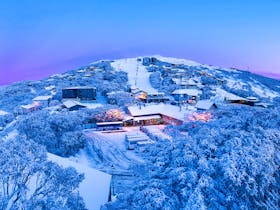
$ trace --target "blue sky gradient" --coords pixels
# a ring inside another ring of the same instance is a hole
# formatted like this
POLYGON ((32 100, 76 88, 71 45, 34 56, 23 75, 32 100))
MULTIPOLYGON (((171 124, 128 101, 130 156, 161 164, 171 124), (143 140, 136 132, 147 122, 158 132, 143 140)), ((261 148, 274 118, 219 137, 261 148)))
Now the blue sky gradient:
POLYGON ((0 2, 0 84, 4 84, 25 79, 39 79, 57 72, 61 72, 87 64, 97 59, 107 58, 111 59, 149 54, 158 54, 189 59, 204 63, 228 67, 235 67, 256 72, 273 73, 280 73, 280 64, 279 60, 280 50, 280 1, 274 0, 245 0, 210 0, 149 0, 101 0, 58 0, 49 0, 45 1, 37 0, 11 0, 0 2))

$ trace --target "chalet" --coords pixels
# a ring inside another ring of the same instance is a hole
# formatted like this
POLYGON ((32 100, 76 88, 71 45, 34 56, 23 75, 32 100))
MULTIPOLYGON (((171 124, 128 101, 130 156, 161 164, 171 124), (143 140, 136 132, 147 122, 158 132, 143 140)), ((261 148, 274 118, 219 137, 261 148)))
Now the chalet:
POLYGON ((172 94, 175 100, 178 101, 182 101, 193 100, 197 101, 202 93, 202 91, 197 89, 178 89, 174 91, 173 90, 172 94))
POLYGON ((164 124, 181 125, 184 121, 185 115, 185 111, 183 111, 177 106, 175 106, 167 104, 159 104, 157 105, 148 105, 140 107, 138 106, 131 106, 127 108, 129 113, 132 118, 133 119, 130 118, 126 119, 124 123, 128 123, 127 124, 131 123, 135 126, 139 125, 139 126, 164 124))
POLYGON ((159 93, 148 93, 146 96, 145 102, 148 103, 159 103, 163 102, 164 103, 168 101, 170 101, 170 97, 166 96, 165 93, 161 92, 157 92, 159 93))
POLYGON ((82 87, 70 87, 62 89, 62 97, 63 99, 67 99, 72 98, 72 99, 89 100, 96 100, 96 88, 94 87, 90 87, 84 86, 82 87))
POLYGON ((161 115, 157 114, 153 114, 151 115, 141 116, 137 116, 133 118, 134 126, 138 126, 142 125, 140 126, 151 125, 155 125, 162 124, 162 122, 161 115))
POLYGON ((39 106, 38 105, 33 103, 34 104, 22 105, 20 106, 21 110, 22 113, 25 114, 33 112, 38 110, 39 108, 39 106))
POLYGON ((215 103, 210 100, 200 100, 200 102, 199 100, 195 106, 196 109, 197 107, 197 110, 202 110, 206 111, 216 109, 217 107, 215 103))
POLYGON ((33 99, 33 103, 36 104, 41 107, 48 107, 52 98, 52 96, 38 96, 33 99))
POLYGON ((245 98, 249 101, 256 103, 260 102, 258 101, 260 100, 255 97, 251 97, 253 96, 245 98))
POLYGON ((203 87, 203 85, 199 83, 198 83, 192 79, 184 78, 173 78, 172 81, 178 86, 182 89, 199 89, 203 87))
POLYGON ((135 93, 134 96, 135 98, 145 102, 147 98, 147 92, 143 91, 139 91, 136 95, 135 93))
POLYGON ((62 107, 65 108, 66 108, 70 111, 79 110, 77 109, 85 108, 86 106, 77 101, 73 100, 65 100, 67 101, 63 101, 63 103, 62 107))
POLYGON ((191 89, 197 89, 198 88, 198 84, 192 79, 188 79, 190 80, 185 80, 185 82, 186 88, 191 89))
POLYGON ((257 98, 253 97, 249 97, 245 98, 237 96, 233 97, 227 97, 226 96, 225 101, 229 103, 240 104, 252 106, 256 106, 254 105, 260 102, 259 101, 257 98))
POLYGON ((137 126, 154 125, 163 124, 161 116, 158 112, 146 112, 146 106, 141 107, 139 106, 130 106, 132 107, 128 107, 128 110, 129 116, 126 116, 123 122, 124 124, 124 126, 137 126))
POLYGON ((143 99, 146 98, 147 92, 144 91, 135 86, 131 86, 130 89, 130 91, 133 97, 134 95, 137 99, 139 96, 143 98, 143 99))
POLYGON ((164 114, 163 113, 161 114, 162 120, 165 124, 176 125, 181 125, 183 124, 183 120, 181 119, 176 118, 176 117, 169 114, 168 113, 164 114))

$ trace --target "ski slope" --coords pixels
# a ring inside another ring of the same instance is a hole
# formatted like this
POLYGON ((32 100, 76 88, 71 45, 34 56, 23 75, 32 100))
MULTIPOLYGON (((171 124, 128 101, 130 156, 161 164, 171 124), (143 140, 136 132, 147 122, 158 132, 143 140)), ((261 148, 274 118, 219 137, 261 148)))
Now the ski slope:
POLYGON ((145 66, 142 65, 142 61, 137 61, 137 58, 126 58, 128 59, 124 59, 116 60, 110 64, 115 70, 120 71, 124 71, 128 73, 128 83, 131 85, 135 86, 141 90, 145 91, 145 92, 153 94, 153 93, 157 93, 158 91, 152 87, 149 81, 149 77, 151 73, 147 71, 145 66))

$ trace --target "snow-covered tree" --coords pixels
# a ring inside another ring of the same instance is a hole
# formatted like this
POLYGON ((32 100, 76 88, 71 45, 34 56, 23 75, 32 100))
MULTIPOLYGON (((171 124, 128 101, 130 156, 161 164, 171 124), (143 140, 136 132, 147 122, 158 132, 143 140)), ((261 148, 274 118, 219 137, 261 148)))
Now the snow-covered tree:
POLYGON ((25 135, 29 139, 31 139, 36 142, 42 145, 46 146, 48 151, 62 156, 68 156, 76 154, 79 150, 84 147, 85 137, 81 130, 82 128, 83 118, 77 113, 69 112, 67 111, 59 113, 55 113, 51 114, 46 111, 38 111, 38 112, 28 115, 22 117, 18 122, 18 129, 20 133, 25 135))
POLYGON ((151 84, 153 88, 157 89, 160 88, 162 80, 161 82, 161 76, 160 72, 156 71, 158 72, 154 72, 150 74, 149 78, 150 84, 151 84))
POLYGON ((123 91, 117 91, 119 92, 114 92, 107 94, 107 99, 109 104, 121 106, 125 106, 132 105, 135 101, 136 99, 133 97, 132 97, 130 93, 123 91))
POLYGON ((221 107, 214 114, 214 118, 206 123, 194 122, 182 126, 178 129, 188 133, 184 135, 173 131, 178 128, 170 126, 166 129, 173 138, 172 142, 160 141, 141 150, 141 153, 147 161, 145 170, 135 170, 138 177, 132 190, 117 197, 116 201, 108 204, 107 208, 122 207, 130 205, 136 208, 140 206, 144 209, 240 209, 279 209, 280 205, 279 187, 280 177, 279 167, 280 163, 280 149, 279 144, 280 132, 279 128, 280 118, 279 108, 273 110, 243 106, 230 106, 221 107))
POLYGON ((1 155, 0 164, 0 180, 1 184, 0 189, 0 209, 81 209, 85 209, 84 203, 78 193, 77 189, 79 184, 83 179, 83 175, 78 173, 72 168, 60 168, 57 164, 47 161, 45 150, 39 145, 32 141, 22 138, 18 138, 5 142, 1 140, 0 155, 1 155), (79 204, 78 208, 72 204, 77 203, 79 204))

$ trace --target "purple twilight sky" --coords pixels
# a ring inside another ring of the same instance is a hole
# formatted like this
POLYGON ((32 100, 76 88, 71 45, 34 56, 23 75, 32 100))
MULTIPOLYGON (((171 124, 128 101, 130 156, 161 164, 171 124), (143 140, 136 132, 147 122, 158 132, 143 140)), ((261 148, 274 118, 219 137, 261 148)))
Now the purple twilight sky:
POLYGON ((58 1, 54 0, 43 1, 39 0, 8 0, 0 3, 0 85, 22 80, 43 78, 55 73, 63 72, 89 63, 98 59, 110 59, 152 54, 190 59, 200 62, 225 67, 235 67, 261 73, 275 78, 280 71, 279 57, 280 53, 280 1, 270 0, 264 1, 246 0, 231 0, 227 1, 221 0, 155 0, 151 1, 145 0, 121 0, 117 1, 109 0, 62 0, 58 1))

